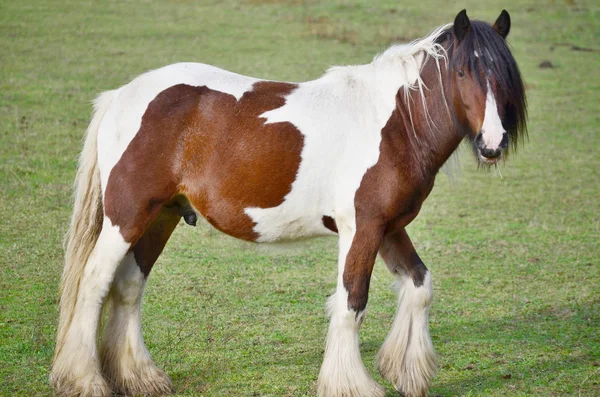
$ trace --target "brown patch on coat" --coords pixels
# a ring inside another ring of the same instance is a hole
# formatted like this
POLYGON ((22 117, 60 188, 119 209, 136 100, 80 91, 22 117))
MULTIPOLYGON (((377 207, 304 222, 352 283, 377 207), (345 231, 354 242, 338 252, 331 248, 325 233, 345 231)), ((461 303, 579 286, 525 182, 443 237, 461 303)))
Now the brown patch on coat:
POLYGON ((335 221, 332 217, 324 215, 322 218, 322 222, 325 227, 330 230, 336 233, 338 233, 337 225, 335 221))
POLYGON ((181 194, 216 228, 235 237, 253 241, 259 236, 253 231, 254 223, 243 211, 249 207, 269 208, 279 206, 290 191, 300 163, 304 137, 291 123, 283 122, 267 124, 260 116, 265 112, 281 107, 296 85, 276 82, 258 82, 238 100, 232 95, 210 89, 205 86, 197 87, 179 84, 162 91, 149 105, 143 117, 140 129, 110 173, 105 198, 105 213, 120 230, 126 241, 134 243, 141 237, 164 205, 181 194))
POLYGON ((284 83, 261 82, 255 84, 252 91, 246 92, 237 102, 233 96, 214 92, 204 97, 194 120, 195 132, 184 137, 186 149, 183 153, 182 192, 210 223, 218 229, 232 236, 253 241, 259 236, 253 231, 254 223, 243 211, 247 207, 271 208, 282 204, 286 195, 290 192, 300 164, 304 141, 303 136, 293 124, 285 122, 265 124, 265 119, 260 117, 265 112, 282 107, 285 103, 285 98, 297 85, 284 83))
POLYGON ((188 129, 198 105, 198 98, 203 94, 203 87, 189 87, 184 93, 178 85, 160 93, 149 105, 142 119, 140 128, 110 173, 106 189, 104 203, 104 212, 113 224, 120 227, 120 232, 126 241, 135 244, 161 210, 162 206, 176 195, 180 178, 179 171, 180 166, 181 134, 188 129))

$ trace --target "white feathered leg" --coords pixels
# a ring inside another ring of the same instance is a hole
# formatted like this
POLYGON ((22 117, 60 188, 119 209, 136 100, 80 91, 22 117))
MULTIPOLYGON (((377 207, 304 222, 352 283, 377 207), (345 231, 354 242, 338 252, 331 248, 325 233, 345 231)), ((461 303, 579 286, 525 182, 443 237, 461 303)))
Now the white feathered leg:
POLYGON ((136 262, 133 252, 130 252, 123 261, 118 270, 109 296, 111 305, 109 320, 105 330, 101 351, 103 373, 110 380, 113 390, 123 395, 137 395, 152 396, 169 394, 172 390, 170 379, 163 371, 156 367, 143 341, 141 322, 141 305, 146 279, 136 262))
POLYGON ((378 366, 381 374, 394 385, 394 387, 406 397, 425 397, 437 371, 437 362, 429 331, 428 317, 433 297, 433 287, 431 275, 417 254, 409 237, 403 228, 386 234, 380 249, 380 253, 386 264, 396 278, 396 285, 398 289, 398 305, 396 315, 391 329, 378 355, 378 366))
POLYGON ((428 317, 433 295, 433 288, 430 274, 427 270, 422 286, 415 286, 412 278, 404 273, 397 276, 398 296, 398 309, 391 329, 378 355, 378 364, 381 374, 393 384, 396 389, 407 397, 422 397, 426 396, 433 378, 437 371, 437 362, 435 352, 430 338, 428 317))

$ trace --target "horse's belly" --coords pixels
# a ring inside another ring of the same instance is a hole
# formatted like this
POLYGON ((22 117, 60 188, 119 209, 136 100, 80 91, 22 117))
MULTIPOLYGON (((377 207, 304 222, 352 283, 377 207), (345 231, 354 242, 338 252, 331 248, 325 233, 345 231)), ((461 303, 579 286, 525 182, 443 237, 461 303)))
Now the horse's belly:
POLYGON ((310 237, 336 234, 326 227, 324 221, 328 216, 320 213, 303 214, 286 211, 284 206, 264 209, 260 208, 248 208, 244 211, 255 222, 254 230, 259 236, 256 241, 261 242, 290 241, 310 237))
MULTIPOLYGON (((306 191, 301 195, 292 188, 290 194, 286 195, 281 204, 271 207, 261 207, 250 205, 245 195, 246 191, 237 192, 239 196, 235 198, 229 194, 223 194, 228 191, 223 188, 223 184, 217 183, 206 187, 202 193, 192 195, 190 202, 196 210, 212 225, 219 230, 234 237, 255 242, 267 242, 290 241, 311 237, 335 234, 336 227, 332 211, 327 209, 331 207, 320 205, 323 201, 316 198, 314 192, 306 191)), ((259 182, 257 192, 262 186, 259 182)))

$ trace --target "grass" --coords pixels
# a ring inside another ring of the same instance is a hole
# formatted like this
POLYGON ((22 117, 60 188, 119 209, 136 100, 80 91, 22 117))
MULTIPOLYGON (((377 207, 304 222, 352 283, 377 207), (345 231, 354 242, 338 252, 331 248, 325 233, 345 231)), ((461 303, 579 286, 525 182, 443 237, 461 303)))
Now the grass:
MULTIPOLYGON (((98 92, 122 85, 141 72, 176 61, 191 60, 210 63, 245 74, 274 79, 300 81, 318 77, 329 65, 367 62, 392 41, 413 39, 448 21, 464 6, 472 17, 493 21, 503 7, 510 11, 514 25, 509 38, 527 84, 530 109, 530 142, 501 168, 504 178, 477 169, 469 153, 462 155, 462 175, 452 184, 443 175, 409 231, 423 260, 433 272, 436 297, 431 316, 431 332, 441 362, 430 396, 600 396, 600 187, 598 151, 600 144, 599 7, 594 1, 466 1, 449 8, 446 2, 423 0, 406 6, 400 2, 285 0, 134 2, 0 1, 0 6, 0 368, 0 396, 43 396, 52 394, 47 381, 57 317, 56 292, 62 265, 61 241, 70 215, 70 191, 81 137, 90 116, 90 102, 98 92), (555 67, 538 67, 547 60, 555 67)), ((214 232, 205 225, 194 228, 179 226, 154 270, 145 297, 143 317, 145 340, 156 362, 170 374, 180 396, 314 396, 327 324, 323 306, 335 283, 335 240, 314 240, 287 251, 257 248, 214 232)), ((372 282, 368 316, 361 332, 361 347, 366 366, 374 371, 374 357, 391 323, 395 302, 386 268, 378 262, 372 282)), ((390 397, 396 393, 385 383, 390 397)))

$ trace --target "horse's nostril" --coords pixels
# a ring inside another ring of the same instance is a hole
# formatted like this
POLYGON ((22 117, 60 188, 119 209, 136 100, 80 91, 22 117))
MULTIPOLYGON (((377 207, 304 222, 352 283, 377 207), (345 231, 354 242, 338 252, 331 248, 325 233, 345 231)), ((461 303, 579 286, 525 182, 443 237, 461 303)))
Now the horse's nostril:
POLYGON ((485 149, 480 149, 481 155, 486 158, 490 159, 499 157, 500 156, 502 151, 500 148, 496 149, 491 149, 483 148, 485 149))

